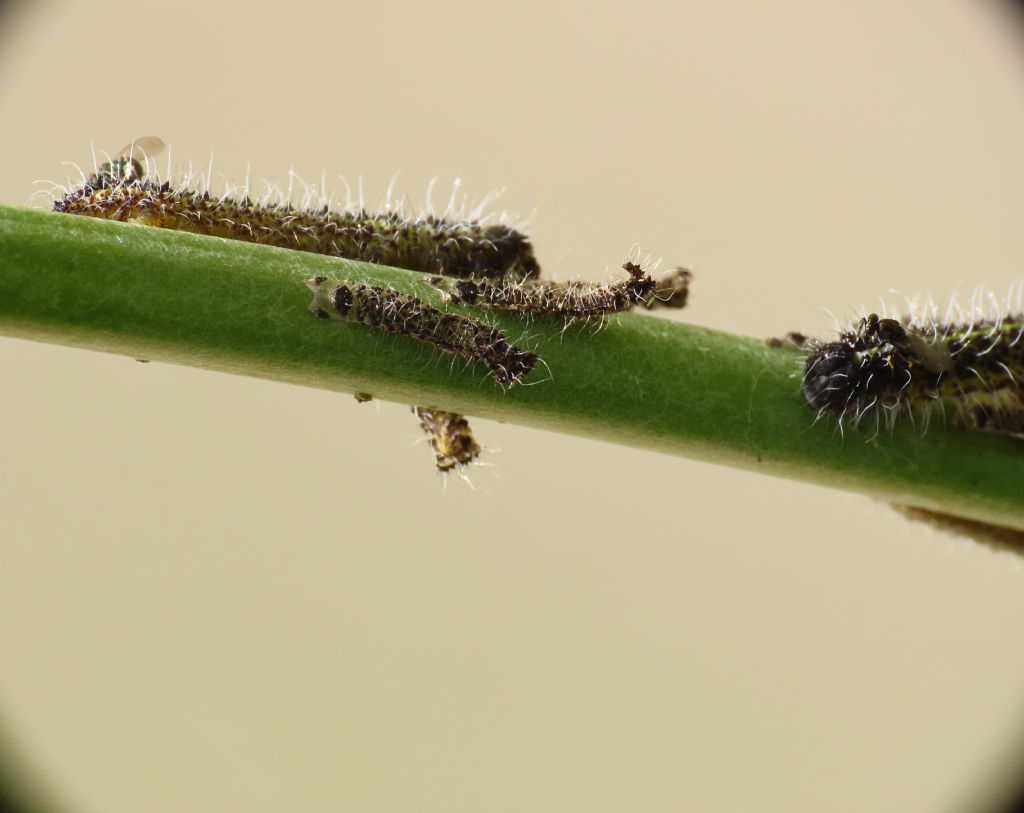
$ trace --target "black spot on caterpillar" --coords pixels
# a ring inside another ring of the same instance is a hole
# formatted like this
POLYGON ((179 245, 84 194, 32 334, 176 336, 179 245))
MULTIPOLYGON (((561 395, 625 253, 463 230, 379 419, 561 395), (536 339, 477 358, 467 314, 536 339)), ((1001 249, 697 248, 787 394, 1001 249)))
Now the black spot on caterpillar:
POLYGON ((391 289, 357 283, 330 281, 322 276, 306 281, 315 295, 311 308, 314 313, 370 326, 392 334, 409 336, 466 359, 485 363, 499 385, 510 386, 520 382, 533 368, 537 360, 536 354, 521 350, 510 343, 499 329, 476 318, 442 311, 422 303, 418 298, 405 296, 391 289))
POLYGON ((477 459, 481 451, 464 416, 455 413, 415 406, 411 408, 419 420, 422 428, 427 436, 434 452, 437 469, 441 472, 448 472, 459 466, 467 465, 477 459))
POLYGON ((848 416, 856 424, 872 413, 880 420, 894 421, 899 415, 923 416, 925 424, 936 410, 962 428, 1018 433, 1024 421, 1024 409, 1019 382, 1024 376, 1024 318, 1015 316, 956 324, 904 322, 871 314, 831 342, 808 340, 798 334, 790 334, 788 341, 807 350, 802 389, 806 403, 821 415, 832 415, 841 421, 848 416))
POLYGON ((445 292, 445 301, 508 311, 523 315, 541 314, 562 317, 568 322, 606 316, 641 306, 650 309, 657 307, 680 308, 685 307, 692 273, 680 267, 657 280, 634 262, 627 262, 622 266, 629 276, 626 280, 609 284, 575 281, 561 282, 532 279, 458 279, 431 278, 431 283, 445 292))

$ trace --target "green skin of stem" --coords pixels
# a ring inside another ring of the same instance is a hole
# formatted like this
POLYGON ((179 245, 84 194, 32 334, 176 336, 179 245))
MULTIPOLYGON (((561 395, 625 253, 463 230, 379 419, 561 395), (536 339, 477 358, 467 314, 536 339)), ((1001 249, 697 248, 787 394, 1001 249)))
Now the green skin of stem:
POLYGON ((622 314, 600 331, 581 325, 564 330, 561 320, 540 318, 528 323, 493 312, 457 308, 499 324, 513 342, 539 353, 549 367, 537 366, 524 385, 502 391, 478 364, 470 366, 408 337, 387 335, 361 325, 315 318, 308 309, 312 296, 304 281, 315 276, 389 286, 441 307, 441 296, 414 272, 228 240, 22 208, 0 207, 0 333, 10 336, 250 376, 436 408, 619 443, 863 493, 891 501, 1024 530, 1024 447, 1017 439, 945 428, 935 421, 926 434, 907 421, 871 440, 875 425, 838 434, 834 420, 815 422, 800 393, 801 354, 765 342, 640 314, 622 314))

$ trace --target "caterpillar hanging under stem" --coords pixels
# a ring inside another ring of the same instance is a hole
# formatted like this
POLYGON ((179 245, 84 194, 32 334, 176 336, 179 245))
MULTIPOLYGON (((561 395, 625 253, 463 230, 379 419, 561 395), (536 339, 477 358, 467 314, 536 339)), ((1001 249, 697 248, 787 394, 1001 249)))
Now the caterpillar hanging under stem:
POLYGON ((481 450, 471 431, 467 419, 460 414, 418 406, 413 406, 412 410, 420 422, 421 427, 427 436, 435 456, 435 463, 438 471, 445 473, 475 461, 480 454, 481 450))
MULTIPOLYGON (((560 283, 540 280, 540 268, 528 237, 508 225, 469 220, 450 220, 427 213, 412 217, 393 211, 370 212, 361 206, 336 212, 327 205, 295 207, 289 200, 278 202, 252 200, 249 196, 212 196, 208 190, 191 189, 188 181, 174 184, 147 175, 148 162, 165 148, 159 137, 138 138, 54 201, 54 211, 227 238, 392 266, 434 275, 430 282, 445 291, 445 302, 496 308, 522 315, 561 316, 567 324, 640 306, 681 308, 686 304, 691 273, 680 268, 656 280, 634 263, 625 264, 629 279, 607 285, 579 282, 560 283)), ((415 338, 444 351, 485 365, 498 385, 508 387, 522 382, 539 360, 535 353, 515 347, 499 329, 477 318, 441 311, 391 289, 317 278, 307 282, 315 294, 310 310, 318 316, 360 323, 388 333, 415 338)), ((475 461, 481 452, 464 416, 425 407, 413 407, 434 451, 438 469, 447 472, 475 461)))

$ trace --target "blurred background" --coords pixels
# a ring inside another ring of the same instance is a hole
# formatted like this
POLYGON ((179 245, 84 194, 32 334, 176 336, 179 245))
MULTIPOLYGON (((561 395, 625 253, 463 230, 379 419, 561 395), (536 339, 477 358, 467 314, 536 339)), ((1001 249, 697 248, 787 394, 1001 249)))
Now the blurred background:
MULTIPOLYGON (((475 420, 490 466, 443 487, 407 407, 0 337, 0 714, 7 779, 47 808, 74 811, 671 811, 975 811, 1004 805, 1024 753, 1024 560, 913 524, 868 499, 641 451, 475 420)), ((139 135, 157 134, 172 145, 175 164, 214 165, 228 179, 286 180, 289 169, 344 192, 338 175, 363 179, 368 201, 382 200, 390 178, 415 204, 459 179, 472 198, 507 187, 496 207, 527 216, 542 266, 556 278, 611 276, 633 243, 696 271, 691 307, 673 318, 755 336, 831 331, 833 318, 907 293, 968 294, 981 283, 1002 294, 1024 268, 1020 223, 1024 185, 1024 32, 1014 4, 966 0, 578 3, 526 0, 498 7, 465 2, 349 4, 265 1, 241 3, 30 2, 0 10, 0 203, 27 205, 39 179, 61 180, 92 163, 91 146, 112 152, 139 135)))

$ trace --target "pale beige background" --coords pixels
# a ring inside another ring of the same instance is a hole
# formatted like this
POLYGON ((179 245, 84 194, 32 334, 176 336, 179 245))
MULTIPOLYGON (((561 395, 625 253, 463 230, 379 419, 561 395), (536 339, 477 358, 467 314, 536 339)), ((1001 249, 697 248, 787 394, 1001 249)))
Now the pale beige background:
MULTIPOLYGON (((35 774, 73 811, 804 811, 974 811, 1011 765, 1024 715, 1024 568, 1019 560, 909 524, 868 499, 608 445, 476 421, 494 467, 442 490, 405 405, 360 405, 341 395, 4 339, 0 341, 0 719, 35 774)), ((90 144, 113 151, 136 135, 159 133, 180 160, 256 178, 363 176, 371 200, 400 169, 399 189, 420 201, 432 176, 478 196, 507 185, 502 206, 529 215, 540 258, 555 276, 602 276, 636 243, 697 270, 689 321, 759 336, 832 327, 822 307, 844 314, 891 288, 943 296, 984 282, 1002 292, 1024 267, 1020 225, 1024 191, 1024 31, 999 3, 927 0, 568 3, 34 3, 6 24, 0 57, 0 202, 25 204, 38 178, 64 178, 63 160, 90 163, 90 144)))

